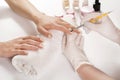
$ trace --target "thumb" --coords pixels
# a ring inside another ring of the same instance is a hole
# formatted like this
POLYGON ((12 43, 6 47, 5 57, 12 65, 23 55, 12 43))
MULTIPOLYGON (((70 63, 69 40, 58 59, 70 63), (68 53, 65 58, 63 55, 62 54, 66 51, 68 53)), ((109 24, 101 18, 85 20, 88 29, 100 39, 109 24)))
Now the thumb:
POLYGON ((91 29, 86 27, 83 27, 83 29, 87 35, 88 34, 91 32, 91 29))
POLYGON ((40 27, 37 27, 38 32, 47 37, 50 38, 52 37, 52 34, 43 27, 42 26, 38 26, 40 27))

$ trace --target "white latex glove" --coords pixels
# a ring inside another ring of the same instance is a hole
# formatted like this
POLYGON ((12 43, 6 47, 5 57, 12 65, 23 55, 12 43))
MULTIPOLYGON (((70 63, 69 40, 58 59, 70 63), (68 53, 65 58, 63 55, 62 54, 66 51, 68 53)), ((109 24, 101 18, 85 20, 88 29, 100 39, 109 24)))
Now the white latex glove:
POLYGON ((120 44, 120 30, 116 27, 115 26, 112 22, 108 16, 107 16, 103 18, 101 23, 99 24, 93 24, 89 22, 86 22, 85 21, 90 19, 91 18, 95 17, 96 16, 101 14, 99 13, 93 13, 85 15, 84 20, 83 18, 83 22, 85 22, 85 24, 84 28, 85 27, 90 30, 98 32, 98 33, 107 38, 119 44, 120 44))
POLYGON ((63 40, 63 52, 64 54, 70 62, 75 70, 76 70, 83 64, 87 64, 85 63, 89 64, 89 62, 85 54, 84 55, 83 46, 83 38, 81 34, 79 34, 72 32, 72 34, 70 35, 64 35, 63 40))

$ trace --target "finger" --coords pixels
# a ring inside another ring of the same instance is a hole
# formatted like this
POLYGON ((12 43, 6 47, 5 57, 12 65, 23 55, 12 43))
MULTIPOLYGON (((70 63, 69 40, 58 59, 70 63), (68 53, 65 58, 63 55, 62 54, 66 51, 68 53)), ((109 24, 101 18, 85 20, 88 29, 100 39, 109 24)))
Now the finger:
POLYGON ((79 34, 82 33, 77 29, 73 29, 73 32, 75 32, 79 34))
POLYGON ((84 26, 88 28, 94 30, 92 29, 101 28, 101 24, 94 24, 87 21, 87 22, 84 23, 84 26))
POLYGON ((67 40, 66 34, 64 34, 62 40, 62 45, 63 51, 65 49, 67 40))
POLYGON ((15 50, 14 53, 14 55, 27 55, 28 53, 23 50, 15 50))
POLYGON ((73 31, 71 35, 68 35, 67 33, 67 44, 70 44, 75 42, 75 38, 76 39, 78 34, 74 32, 73 31))
POLYGON ((69 29, 70 28, 74 28, 74 26, 73 26, 67 22, 63 21, 64 20, 55 21, 58 23, 56 24, 62 25, 69 29))
POLYGON ((93 30, 89 29, 91 28, 83 27, 83 29, 87 34, 91 32, 93 30))
POLYGON ((35 46, 41 48, 43 47, 41 43, 41 42, 36 41, 28 39, 26 40, 24 40, 20 43, 23 44, 27 44, 35 46))
POLYGON ((81 49, 83 49, 84 45, 84 37, 81 35, 79 35, 78 38, 78 47, 81 49))
POLYGON ((76 39, 75 42, 78 47, 79 47, 79 46, 81 42, 80 43, 82 36, 82 34, 78 34, 76 39))
POLYGON ((43 42, 43 40, 36 36, 28 36, 26 37, 21 38, 24 40, 29 39, 31 39, 39 42, 43 42))
POLYGON ((52 36, 52 34, 46 30, 46 29, 41 26, 42 27, 38 27, 38 32, 39 32, 43 35, 49 38, 53 37, 52 36))
POLYGON ((18 49, 23 50, 38 50, 40 48, 32 45, 24 44, 20 44, 22 45, 19 45, 18 49))
POLYGON ((88 22, 84 22, 84 26, 89 28, 89 27, 93 25, 93 24, 87 21, 88 22))
POLYGON ((61 21, 56 22, 60 25, 62 25, 68 29, 68 30, 74 29, 74 30, 72 31, 78 33, 79 33, 81 32, 77 29, 75 29, 73 28, 76 28, 67 22, 63 21, 61 21))
POLYGON ((68 34, 72 34, 71 33, 68 29, 61 25, 55 24, 54 29, 59 30, 68 34))

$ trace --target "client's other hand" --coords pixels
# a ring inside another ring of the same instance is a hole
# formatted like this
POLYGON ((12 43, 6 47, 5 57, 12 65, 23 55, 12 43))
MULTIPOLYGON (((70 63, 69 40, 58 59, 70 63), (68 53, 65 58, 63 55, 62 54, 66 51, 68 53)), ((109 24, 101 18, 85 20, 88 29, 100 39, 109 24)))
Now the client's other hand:
POLYGON ((0 42, 0 57, 13 57, 13 56, 21 54, 21 55, 25 55, 28 54, 24 51, 26 50, 39 50, 37 49, 42 48, 41 42, 42 44, 43 41, 39 38, 35 36, 25 36, 27 37, 23 37, 12 40, 5 42, 0 42))

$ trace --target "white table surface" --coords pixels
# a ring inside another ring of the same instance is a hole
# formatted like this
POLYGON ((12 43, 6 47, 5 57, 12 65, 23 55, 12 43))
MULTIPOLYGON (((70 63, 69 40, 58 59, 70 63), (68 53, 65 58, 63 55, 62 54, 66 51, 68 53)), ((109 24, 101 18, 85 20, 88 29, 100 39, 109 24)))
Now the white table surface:
MULTIPOLYGON (((101 70, 110 75, 114 77, 118 80, 120 80, 120 47, 116 44, 94 32, 89 33, 91 34, 85 35, 85 51, 91 63, 101 70)), ((35 29, 35 25, 32 24, 32 23, 25 19, 17 15, 13 12, 11 11, 7 5, 4 0, 0 0, 0 14, 1 12, 0 19, 0 41, 4 41, 12 39, 17 37, 22 36, 33 34, 36 34, 35 29)), ((56 55, 56 61, 53 61, 54 67, 50 68, 52 70, 48 70, 48 72, 43 76, 42 76, 41 80, 80 80, 76 74, 72 69, 70 65, 66 59, 62 54, 58 54, 60 55, 56 55)), ((8 59, 0 58, 0 80, 28 80, 29 78, 23 74, 16 71, 9 60, 8 59)), ((30 0, 40 11, 44 12, 49 15, 53 15, 62 14, 63 10, 62 11, 61 0, 30 0)), ((108 11, 112 9, 116 11, 116 13, 119 13, 120 11, 116 9, 119 8, 119 0, 114 0, 113 2, 109 0, 101 0, 103 6, 102 7, 102 11, 108 11), (108 6, 111 5, 113 6, 108 6)), ((116 19, 116 18, 120 18, 120 17, 115 16, 115 14, 111 14, 110 16, 114 23, 117 27, 120 27, 118 24, 120 20, 116 19)), ((92 2, 92 0, 91 0, 91 4, 92 2)))

